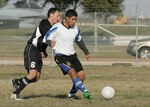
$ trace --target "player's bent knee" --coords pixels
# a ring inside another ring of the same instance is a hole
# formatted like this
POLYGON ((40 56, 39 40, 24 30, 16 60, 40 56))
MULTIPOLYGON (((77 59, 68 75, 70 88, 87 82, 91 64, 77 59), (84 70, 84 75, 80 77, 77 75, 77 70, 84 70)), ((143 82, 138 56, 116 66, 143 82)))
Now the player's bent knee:
POLYGON ((82 71, 81 71, 77 73, 78 78, 83 82, 85 80, 86 76, 84 72, 82 71))
POLYGON ((69 72, 70 72, 71 75, 76 76, 77 76, 77 73, 76 73, 74 68, 71 68, 69 72))
POLYGON ((31 81, 33 82, 31 83, 36 82, 39 81, 35 78, 37 77, 33 78, 31 81))
POLYGON ((29 79, 32 80, 36 80, 38 73, 36 70, 30 70, 28 76, 29 79))
POLYGON ((36 73, 38 74, 30 81, 34 82, 37 82, 40 78, 40 74, 36 73))

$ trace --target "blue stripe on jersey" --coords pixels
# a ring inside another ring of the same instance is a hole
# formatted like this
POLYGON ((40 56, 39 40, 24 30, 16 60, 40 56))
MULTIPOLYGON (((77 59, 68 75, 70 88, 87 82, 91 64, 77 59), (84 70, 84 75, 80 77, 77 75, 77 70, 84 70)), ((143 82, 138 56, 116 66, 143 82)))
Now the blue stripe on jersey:
POLYGON ((63 70, 66 74, 67 74, 70 69, 70 67, 62 63, 63 64, 59 64, 59 65, 63 70))
POLYGON ((80 30, 78 30, 78 34, 76 35, 75 42, 79 41, 78 40, 79 34, 80 36, 80 30))
POLYGON ((58 27, 54 27, 53 29, 49 29, 45 35, 46 37, 46 41, 49 35, 50 36, 51 33, 55 31, 58 27))

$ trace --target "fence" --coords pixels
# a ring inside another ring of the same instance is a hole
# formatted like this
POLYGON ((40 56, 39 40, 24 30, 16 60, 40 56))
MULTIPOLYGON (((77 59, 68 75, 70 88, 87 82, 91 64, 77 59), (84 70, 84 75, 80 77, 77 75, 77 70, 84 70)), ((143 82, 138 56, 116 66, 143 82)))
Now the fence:
MULTIPOLYGON (((96 12, 92 10, 86 13, 85 13, 81 10, 77 10, 78 14, 79 14, 78 18, 78 22, 77 24, 80 28, 82 37, 90 52, 92 56, 92 60, 91 62, 87 62, 85 61, 85 57, 82 51, 75 45, 76 51, 77 49, 78 56, 84 64, 94 64, 103 65, 122 64, 129 65, 127 64, 140 65, 149 65, 149 59, 142 59, 137 57, 138 55, 136 50, 135 56, 133 56, 127 53, 127 51, 128 45, 131 40, 136 40, 136 42, 140 42, 139 41, 138 39, 149 38, 150 32, 150 22, 149 24, 150 19, 148 18, 138 17, 140 16, 139 11, 139 9, 138 4, 135 8, 136 13, 130 17, 125 14, 119 13, 120 12, 115 12, 107 18, 107 13, 100 12, 96 12)), ((3 9, 5 10, 0 9, 0 54, 1 64, 23 64, 23 54, 24 48, 28 39, 30 38, 34 30, 36 25, 42 18, 46 17, 46 13, 47 11, 40 9, 21 9, 16 8, 14 9, 3 9), (16 13, 12 13, 14 14, 18 14, 17 17, 11 13, 12 11, 16 13), (4 15, 1 14, 3 13, 4 15)), ((54 64, 53 57, 53 52, 52 54, 50 47, 48 50, 49 54, 49 58, 45 59, 45 63, 53 65, 54 64)), ((147 53, 150 57, 150 50, 148 47, 146 55, 147 53)))

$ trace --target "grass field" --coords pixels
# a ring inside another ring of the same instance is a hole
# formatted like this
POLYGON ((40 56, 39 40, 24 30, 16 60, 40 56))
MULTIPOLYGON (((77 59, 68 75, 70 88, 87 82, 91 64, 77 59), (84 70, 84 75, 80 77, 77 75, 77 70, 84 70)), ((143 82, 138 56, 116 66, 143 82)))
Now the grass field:
POLYGON ((10 96, 12 91, 12 87, 10 83, 10 79, 16 77, 21 77, 25 75, 26 73, 23 66, 19 65, 1 65, 0 68, 0 85, 1 83, 0 90, 0 107, 149 107, 150 105, 150 76, 149 67, 145 67, 119 66, 91 66, 89 65, 84 67, 87 77, 85 83, 84 83, 93 96, 93 100, 90 102, 84 98, 81 92, 79 91, 76 95, 80 98, 78 99, 69 99, 68 100, 67 95, 72 85, 70 78, 67 76, 63 76, 61 72, 57 66, 52 67, 48 66, 43 66, 43 70, 41 78, 38 82, 34 84, 30 84, 29 86, 25 88, 21 95, 24 99, 23 101, 14 101, 10 99, 10 96), (105 100, 101 95, 101 90, 105 85, 109 85, 111 86, 115 89, 116 93, 115 97, 111 100, 105 100))
MULTIPOLYGON (((0 107, 150 107, 150 73, 149 71, 150 67, 142 66, 144 67, 122 66, 91 66, 93 65, 84 66, 87 77, 85 83, 85 85, 93 96, 93 100, 90 102, 85 99, 80 91, 76 94, 80 99, 68 99, 67 95, 72 85, 70 78, 68 76, 64 76, 60 70, 57 66, 52 67, 50 66, 43 66, 43 70, 41 78, 38 82, 34 84, 30 84, 20 95, 25 99, 22 101, 14 101, 9 98, 12 92, 12 87, 10 83, 10 79, 14 78, 18 78, 26 75, 26 71, 22 65, 0 65, 0 107), (101 96, 101 92, 102 88, 107 85, 109 85, 115 88, 116 93, 115 97, 111 100, 106 100, 101 96)), ((34 29, 0 29, 0 60, 21 60, 22 62, 24 48, 29 37, 32 33, 34 29)), ((92 56, 92 61, 114 61, 118 62, 122 60, 127 61, 135 61, 135 57, 129 55, 126 52, 127 46, 99 45, 98 48, 98 53, 94 52, 94 46, 90 45, 87 45, 88 49, 89 49, 92 56)), ((135 27, 125 27, 121 28, 117 27, 117 29, 113 27, 104 27, 107 29, 119 35, 135 35, 135 27)), ((81 29, 83 35, 89 36, 93 35, 94 28, 87 26, 88 27, 82 26, 81 29)), ((148 27, 145 28, 140 28, 140 35, 149 35, 150 32, 148 27)), ((78 57, 83 61, 85 57, 82 51, 78 47, 77 49, 78 57)), ((51 56, 51 50, 48 50, 49 56, 46 60, 50 60, 51 56)), ((99 35, 104 34, 103 32, 99 31, 98 33, 99 35)))
MULTIPOLYGON (((104 25, 100 26, 120 36, 124 35, 128 36, 137 34, 136 33, 136 27, 134 26, 102 26, 104 25)), ((21 28, 19 29, 0 29, 0 36, 31 36, 35 28, 21 28)), ((81 31, 81 35, 84 36, 90 36, 94 35, 94 25, 79 25, 81 31)), ((148 35, 146 36, 150 35, 150 30, 149 32, 150 26, 141 26, 143 27, 139 27, 139 35, 148 35)), ((103 31, 100 29, 98 29, 98 36, 109 36, 111 35, 106 33, 108 32, 103 31)))
MULTIPOLYGON (((23 58, 23 52, 25 47, 27 43, 27 40, 30 38, 27 36, 3 36, 0 40, 0 60, 1 58, 4 59, 10 59, 8 58, 13 59, 11 58, 15 59, 18 59, 23 58)), ((101 58, 121 58, 134 59, 134 57, 132 57, 126 52, 127 46, 122 46, 106 45, 98 45, 98 53, 94 52, 94 45, 87 45, 87 46, 89 50, 92 55, 93 60, 94 59, 101 58), (117 48, 117 52, 116 50, 117 48)), ((77 47, 75 47, 78 54, 81 57, 85 59, 85 55, 83 53, 79 48, 79 47, 75 46, 77 47)), ((51 57, 51 51, 49 47, 47 50, 47 51, 50 57, 51 57)))

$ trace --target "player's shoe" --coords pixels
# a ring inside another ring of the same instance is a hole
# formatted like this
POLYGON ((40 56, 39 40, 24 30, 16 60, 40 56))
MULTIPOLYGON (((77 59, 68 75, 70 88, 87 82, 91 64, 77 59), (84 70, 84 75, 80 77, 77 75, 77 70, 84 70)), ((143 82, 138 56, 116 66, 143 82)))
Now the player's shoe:
POLYGON ((22 100, 24 99, 20 98, 19 94, 12 94, 11 97, 13 100, 22 100))
POLYGON ((15 91, 18 87, 18 84, 15 83, 15 79, 11 79, 11 83, 13 86, 13 87, 15 91))
POLYGON ((92 98, 91 94, 87 91, 85 92, 83 93, 85 94, 83 94, 86 99, 91 100, 92 98))
POLYGON ((70 98, 74 99, 78 99, 78 97, 74 94, 69 93, 68 96, 68 98, 72 99, 70 98))

